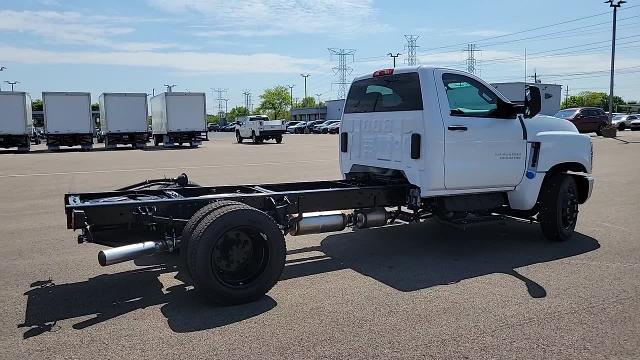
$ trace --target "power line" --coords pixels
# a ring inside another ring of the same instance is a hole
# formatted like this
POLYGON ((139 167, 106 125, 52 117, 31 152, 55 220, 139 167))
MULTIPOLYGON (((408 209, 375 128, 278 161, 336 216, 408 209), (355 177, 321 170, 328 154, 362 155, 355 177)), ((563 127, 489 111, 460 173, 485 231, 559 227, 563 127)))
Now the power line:
POLYGON ((346 98, 346 91, 348 83, 347 80, 347 75, 352 73, 353 69, 347 65, 347 57, 351 56, 352 62, 356 51, 355 49, 348 49, 328 48, 331 58, 337 55, 338 61, 338 65, 333 68, 334 74, 338 76, 338 81, 333 83, 334 84, 338 85, 338 91, 337 93, 338 99, 342 99, 346 98))

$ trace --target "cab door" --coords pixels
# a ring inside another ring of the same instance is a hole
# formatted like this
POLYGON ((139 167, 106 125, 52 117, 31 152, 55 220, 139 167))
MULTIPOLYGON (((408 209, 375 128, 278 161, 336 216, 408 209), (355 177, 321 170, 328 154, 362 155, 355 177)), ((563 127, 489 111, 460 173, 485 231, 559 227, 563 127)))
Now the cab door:
POLYGON ((444 123, 445 141, 445 187, 449 190, 484 189, 514 187, 521 182, 525 170, 526 156, 526 141, 522 122, 515 116, 500 114, 498 103, 506 101, 491 88, 478 79, 470 76, 466 73, 446 70, 436 70, 435 77, 437 83, 441 114, 444 123))

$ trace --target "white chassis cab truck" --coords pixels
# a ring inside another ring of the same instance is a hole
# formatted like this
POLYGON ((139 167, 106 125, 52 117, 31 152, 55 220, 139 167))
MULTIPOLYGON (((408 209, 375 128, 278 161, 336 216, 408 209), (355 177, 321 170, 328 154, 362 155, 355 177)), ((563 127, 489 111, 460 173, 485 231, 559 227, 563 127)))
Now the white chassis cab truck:
POLYGON ((173 179, 148 180, 110 192, 65 194, 67 228, 82 231, 77 241, 103 244, 114 248, 98 252, 99 263, 105 266, 164 251, 180 250, 184 270, 199 293, 217 303, 236 304, 257 300, 276 284, 284 267, 286 250, 284 234, 293 236, 340 231, 346 228, 361 229, 424 221, 433 217, 448 224, 467 226, 474 223, 514 218, 540 223, 543 236, 552 241, 567 241, 574 235, 579 206, 589 198, 592 190, 592 145, 589 137, 580 134, 569 121, 537 114, 540 108, 540 91, 534 87, 528 90, 524 106, 511 103, 492 87, 475 76, 456 70, 421 66, 377 71, 354 79, 348 94, 342 119, 339 149, 342 179, 333 181, 217 186, 201 186, 190 183, 185 173, 173 179))
POLYGON ((31 101, 30 95, 24 92, 4 92, 0 91, 0 148, 8 149, 16 146, 19 152, 28 152, 30 149, 33 125, 31 101))
POLYGON ((282 142, 284 133, 286 133, 286 126, 284 125, 282 120, 269 120, 268 115, 252 115, 239 118, 236 128, 236 139, 238 143, 242 143, 244 139, 251 139, 253 143, 261 143, 266 140, 274 139, 279 144, 282 142))

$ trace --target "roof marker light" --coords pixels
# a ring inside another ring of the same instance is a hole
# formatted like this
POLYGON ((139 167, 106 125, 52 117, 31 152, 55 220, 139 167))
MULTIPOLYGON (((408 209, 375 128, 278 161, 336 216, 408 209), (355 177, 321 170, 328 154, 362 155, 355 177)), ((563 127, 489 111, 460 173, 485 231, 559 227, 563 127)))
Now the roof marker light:
POLYGON ((373 73, 373 77, 379 77, 383 76, 392 75, 394 71, 393 67, 388 69, 384 69, 376 71, 373 73))

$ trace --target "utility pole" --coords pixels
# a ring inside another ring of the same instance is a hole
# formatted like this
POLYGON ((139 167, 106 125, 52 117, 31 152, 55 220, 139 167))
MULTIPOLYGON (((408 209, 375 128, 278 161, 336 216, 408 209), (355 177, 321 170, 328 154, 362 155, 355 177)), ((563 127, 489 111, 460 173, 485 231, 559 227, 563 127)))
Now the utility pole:
POLYGON ((418 48, 417 43, 418 35, 404 35, 408 43, 405 45, 405 49, 407 52, 407 58, 405 59, 407 66, 414 66, 418 64, 417 58, 417 54, 416 49, 418 48))
POLYGON ((225 114, 224 118, 226 119, 226 118, 228 114, 228 101, 231 99, 226 98, 228 99, 223 99, 224 102, 225 100, 225 114))
POLYGON ((174 85, 171 85, 165 84, 164 86, 165 86, 168 93, 171 93, 173 88, 178 85, 172 84, 174 85))
POLYGON ((336 56, 338 59, 338 66, 333 68, 334 74, 338 76, 338 80, 332 84, 338 85, 338 91, 337 93, 338 99, 342 99, 346 98, 346 90, 349 83, 347 80, 347 75, 351 74, 354 68, 347 66, 347 57, 351 57, 352 62, 356 51, 355 49, 328 48, 331 57, 336 56))
POLYGON ((14 89, 14 85, 19 84, 17 83, 21 83, 18 81, 6 81, 4 82, 11 85, 11 90, 13 93, 14 89))
POLYGON ((293 87, 294 89, 295 85, 286 85, 289 87, 290 91, 290 95, 291 107, 289 108, 293 109, 294 102, 293 101, 293 87))
POLYGON ((320 98, 322 94, 317 93, 315 94, 317 98, 317 106, 319 106, 321 101, 321 99, 320 98))
POLYGON ((565 87, 565 103, 567 102, 569 95, 569 87, 567 84, 565 87))
POLYGON ((300 74, 304 79, 304 89, 305 99, 307 96, 307 78, 311 75, 309 74, 300 74))
POLYGON ((152 88, 152 97, 155 96, 155 88, 152 88))
POLYGON ((612 39, 611 62, 610 83, 609 106, 609 119, 611 122, 613 115, 614 86, 615 59, 616 37, 616 32, 617 10, 627 1, 621 0, 616 1, 612 0, 609 0, 604 2, 607 3, 613 8, 612 39))
POLYGON ((467 67, 467 72, 474 74, 476 74, 477 70, 477 61, 475 57, 475 52, 479 51, 481 50, 477 49, 476 44, 468 44, 467 48, 467 52, 468 56, 466 61, 467 67))
POLYGON ((396 58, 400 56, 401 55, 400 53, 396 53, 395 55, 392 53, 388 53, 389 56, 393 58, 393 68, 397 67, 396 66, 396 58))

